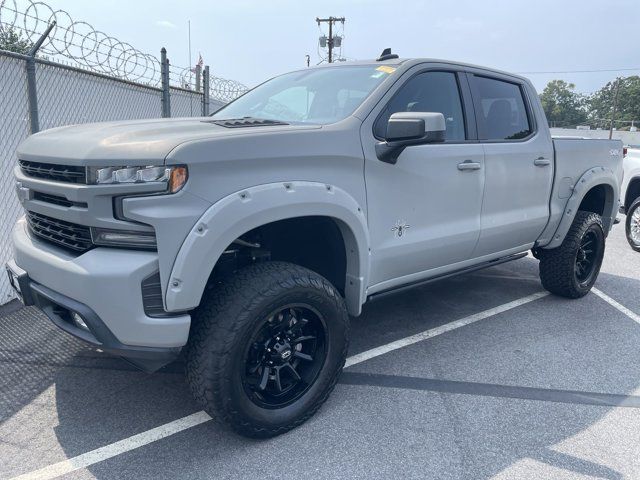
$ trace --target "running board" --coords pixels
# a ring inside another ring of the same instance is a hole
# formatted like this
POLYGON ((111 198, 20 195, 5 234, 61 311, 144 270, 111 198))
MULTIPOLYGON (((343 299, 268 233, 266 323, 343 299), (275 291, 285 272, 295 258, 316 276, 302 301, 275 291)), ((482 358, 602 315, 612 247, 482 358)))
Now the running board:
POLYGON ((528 255, 528 252, 524 252, 500 258, 469 267, 426 279, 413 282, 403 285, 378 292, 368 296, 366 301, 372 301, 381 298, 385 296, 434 282, 464 274, 469 273, 491 267, 522 258, 528 255))

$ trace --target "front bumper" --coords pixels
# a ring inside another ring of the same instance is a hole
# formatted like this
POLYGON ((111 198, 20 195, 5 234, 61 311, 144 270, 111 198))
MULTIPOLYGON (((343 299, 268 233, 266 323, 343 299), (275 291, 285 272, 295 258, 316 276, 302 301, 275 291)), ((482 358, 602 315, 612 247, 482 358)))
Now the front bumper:
POLYGON ((146 370, 154 370, 174 359, 187 341, 191 317, 187 314, 158 318, 145 315, 140 285, 144 279, 158 270, 158 258, 155 252, 139 251, 109 248, 95 248, 79 256, 74 256, 59 248, 30 236, 23 218, 16 225, 13 232, 15 258, 8 266, 21 273, 19 281, 22 296, 25 302, 37 305, 57 326, 83 340, 104 350, 124 357, 146 370), (87 325, 88 331, 79 327, 70 319, 73 312, 79 314, 87 325))

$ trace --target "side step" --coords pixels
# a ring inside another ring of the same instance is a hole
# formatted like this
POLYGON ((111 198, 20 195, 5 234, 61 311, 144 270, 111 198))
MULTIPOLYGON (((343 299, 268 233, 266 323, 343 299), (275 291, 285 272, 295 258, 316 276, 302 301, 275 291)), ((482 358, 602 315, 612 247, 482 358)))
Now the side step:
POLYGON ((415 282, 381 291, 368 296, 367 301, 373 301, 388 295, 441 280, 480 270, 522 258, 527 256, 528 252, 524 252, 500 258, 469 267, 415 282))

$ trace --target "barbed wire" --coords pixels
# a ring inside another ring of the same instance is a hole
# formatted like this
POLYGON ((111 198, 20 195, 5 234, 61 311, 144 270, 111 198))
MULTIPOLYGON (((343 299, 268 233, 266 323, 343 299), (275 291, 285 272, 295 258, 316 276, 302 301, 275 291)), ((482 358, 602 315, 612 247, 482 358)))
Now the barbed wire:
MULTIPOLYGON (((51 23, 55 21, 55 25, 39 51, 51 60, 65 59, 84 69, 126 80, 157 87, 161 85, 160 60, 154 55, 142 52, 130 44, 96 29, 87 22, 74 20, 69 13, 62 9, 55 10, 44 2, 28 0, 0 0, 0 30, 15 32, 21 40, 31 44, 35 43, 51 23)), ((226 102, 232 100, 246 91, 248 87, 234 80, 210 76, 210 97, 226 102)), ((195 90, 195 75, 190 68, 179 67, 170 65, 170 82, 175 86, 195 90)))

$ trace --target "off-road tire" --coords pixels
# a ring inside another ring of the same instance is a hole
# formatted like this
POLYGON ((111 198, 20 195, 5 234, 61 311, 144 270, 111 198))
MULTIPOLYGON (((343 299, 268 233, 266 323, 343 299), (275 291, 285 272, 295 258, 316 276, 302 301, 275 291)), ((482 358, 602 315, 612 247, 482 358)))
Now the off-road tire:
POLYGON ((631 205, 626 212, 626 220, 625 225, 626 229, 626 237, 629 244, 634 251, 640 252, 640 243, 638 243, 633 239, 631 230, 632 228, 633 215, 638 213, 636 212, 640 212, 640 197, 638 197, 631 205))
POLYGON ((605 237, 601 216, 595 213, 583 211, 579 211, 576 216, 565 238, 560 246, 554 249, 540 249, 540 255, 539 272, 543 287, 550 292, 556 295, 573 299, 582 297, 589 292, 596 280, 601 266, 604 253, 605 237), (588 232, 596 233, 601 243, 597 252, 592 274, 585 283, 578 281, 575 271, 576 260, 582 240, 588 232))
POLYGON ((326 400, 335 386, 344 365, 348 348, 349 319, 343 298, 329 281, 314 272, 296 265, 282 262, 266 262, 241 269, 210 292, 206 293, 200 306, 194 313, 186 357, 187 380, 194 397, 207 413, 217 422, 244 436, 264 438, 282 434, 300 425, 312 416, 326 400), (315 380, 304 394, 292 404, 276 409, 263 408, 253 403, 243 389, 240 377, 244 365, 244 352, 247 344, 251 343, 252 333, 276 307, 294 302, 305 302, 323 315, 326 326, 326 358, 315 380))

